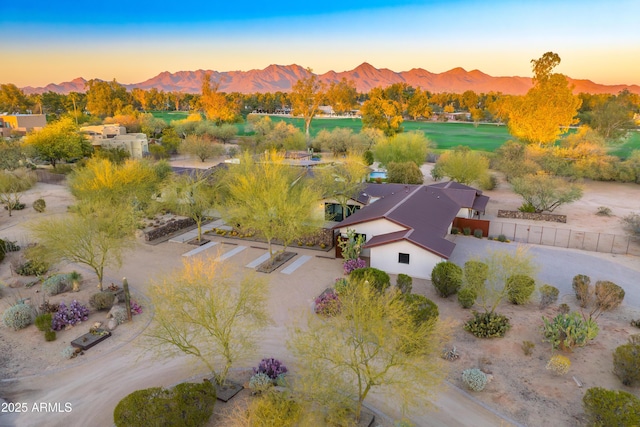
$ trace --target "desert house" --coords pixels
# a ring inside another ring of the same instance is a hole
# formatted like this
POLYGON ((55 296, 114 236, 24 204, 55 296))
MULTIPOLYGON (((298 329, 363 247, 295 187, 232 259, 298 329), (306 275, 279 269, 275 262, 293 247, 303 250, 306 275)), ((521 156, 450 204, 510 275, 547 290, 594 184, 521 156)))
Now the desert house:
POLYGON ((339 230, 341 236, 346 236, 349 228, 365 238, 362 257, 369 257, 369 265, 392 274, 405 274, 418 278, 430 278, 432 269, 436 264, 449 258, 456 245, 446 238, 451 230, 453 222, 457 217, 474 218, 484 212, 489 199, 481 191, 458 183, 449 182, 430 185, 380 184, 369 184, 354 200, 354 206, 361 206, 333 228, 339 230))
POLYGON ((80 131, 88 137, 94 149, 115 149, 119 148, 125 150, 130 154, 131 158, 141 158, 148 154, 148 140, 146 134, 142 133, 127 133, 125 127, 117 124, 106 124, 104 125, 85 126, 80 128, 80 131))
POLYGON ((11 133, 25 135, 29 132, 42 129, 47 125, 46 116, 42 114, 16 114, 14 115, 0 115, 0 137, 10 137, 11 133))

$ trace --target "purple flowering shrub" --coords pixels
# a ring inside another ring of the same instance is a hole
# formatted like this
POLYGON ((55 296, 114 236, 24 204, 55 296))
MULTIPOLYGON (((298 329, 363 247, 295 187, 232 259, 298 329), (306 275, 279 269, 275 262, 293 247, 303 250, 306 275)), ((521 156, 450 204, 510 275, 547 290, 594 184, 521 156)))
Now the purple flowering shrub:
POLYGON ((258 367, 253 369, 255 375, 261 373, 266 375, 273 380, 277 379, 279 375, 284 375, 288 371, 284 364, 282 364, 279 360, 272 358, 266 358, 262 359, 258 367))
POLYGON ((333 289, 332 289, 318 296, 315 301, 315 313, 327 317, 331 317, 336 315, 340 313, 340 301, 338 296, 333 289))
POLYGON ((131 311, 133 316, 134 315, 141 314, 142 312, 142 306, 141 306, 136 302, 132 300, 130 302, 131 311))
POLYGON ((74 299, 68 308, 64 302, 60 302, 58 309, 52 320, 52 329, 55 331, 60 331, 67 325, 73 325, 88 320, 89 312, 88 308, 79 303, 74 299))
POLYGON ((354 270, 367 267, 366 266, 366 262, 363 260, 359 258, 355 259, 350 259, 345 261, 343 265, 344 273, 348 275, 349 274, 354 270))

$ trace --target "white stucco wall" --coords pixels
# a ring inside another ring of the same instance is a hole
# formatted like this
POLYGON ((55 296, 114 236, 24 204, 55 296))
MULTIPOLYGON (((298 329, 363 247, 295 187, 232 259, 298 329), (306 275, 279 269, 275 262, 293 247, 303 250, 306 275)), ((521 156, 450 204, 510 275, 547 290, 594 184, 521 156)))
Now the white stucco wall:
POLYGON ((430 279, 432 270, 438 262, 445 261, 445 259, 409 242, 404 240, 397 242, 370 248, 370 266, 387 272, 391 274, 399 274, 403 273, 415 278, 430 279), (409 264, 398 263, 399 253, 409 254, 409 264))
POLYGON ((345 236, 347 232, 347 228, 355 230, 358 234, 365 234, 367 241, 371 240, 374 236, 399 231, 406 230, 407 228, 383 218, 364 223, 358 224, 352 226, 340 228, 340 233, 345 236))

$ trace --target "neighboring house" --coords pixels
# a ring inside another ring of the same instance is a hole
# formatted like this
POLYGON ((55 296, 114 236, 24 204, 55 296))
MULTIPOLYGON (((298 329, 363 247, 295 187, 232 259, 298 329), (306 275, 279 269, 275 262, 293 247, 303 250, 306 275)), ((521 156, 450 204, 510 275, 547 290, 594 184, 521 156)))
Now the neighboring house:
POLYGON ((369 184, 357 198, 362 207, 344 220, 334 227, 344 236, 349 228, 365 237, 362 256, 369 257, 370 266, 395 274, 403 273, 413 277, 429 279, 434 265, 448 259, 455 248, 455 244, 446 238, 451 230, 453 220, 459 215, 475 217, 484 211, 489 198, 480 191, 457 183, 440 183, 428 186, 396 184, 369 184))
POLYGON ((81 132, 87 135, 95 149, 114 149, 118 148, 126 150, 132 158, 142 158, 149 152, 148 147, 148 140, 146 134, 142 133, 127 133, 125 127, 117 124, 107 124, 105 125, 86 126, 79 128, 81 132))
POLYGON ((34 130, 39 130, 45 127, 47 123, 46 120, 46 116, 41 114, 37 115, 29 114, 18 114, 14 115, 0 115, 0 136, 5 137, 10 137, 12 132, 23 135, 34 130))

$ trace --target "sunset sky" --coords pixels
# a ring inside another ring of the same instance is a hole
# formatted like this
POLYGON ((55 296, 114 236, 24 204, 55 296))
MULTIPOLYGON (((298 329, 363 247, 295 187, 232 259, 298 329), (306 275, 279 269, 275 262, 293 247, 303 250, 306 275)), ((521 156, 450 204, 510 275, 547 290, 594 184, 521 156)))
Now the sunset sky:
POLYGON ((317 73, 349 70, 366 61, 376 67, 400 72, 420 67, 437 74, 459 66, 469 70, 477 69, 493 76, 531 76, 530 60, 552 50, 560 55, 563 63, 555 70, 573 78, 588 79, 605 84, 640 84, 640 1, 548 0, 529 1, 419 0, 364 0, 312 2, 287 0, 254 2, 184 1, 113 0, 109 2, 45 1, 36 0, 27 2, 5 2, 0 9, 0 83, 13 83, 21 87, 69 81, 77 77, 116 80, 121 83, 138 83, 165 71, 208 69, 219 71, 262 69, 272 64, 309 66, 317 73))

